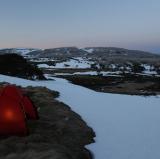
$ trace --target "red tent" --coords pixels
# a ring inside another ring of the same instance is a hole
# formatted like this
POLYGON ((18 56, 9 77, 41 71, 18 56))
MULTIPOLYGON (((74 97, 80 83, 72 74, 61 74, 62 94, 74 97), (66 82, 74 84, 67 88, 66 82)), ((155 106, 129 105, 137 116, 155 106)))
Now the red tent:
POLYGON ((0 99, 0 135, 26 135, 28 131, 27 130, 26 123, 25 119, 26 120, 24 112, 22 108, 22 107, 18 106, 21 104, 18 102, 13 100, 9 100, 8 97, 5 96, 1 96, 0 99))
POLYGON ((13 85, 9 85, 5 87, 2 94, 3 95, 7 96, 9 98, 20 102, 23 107, 24 111, 25 112, 28 119, 38 119, 38 114, 36 108, 32 102, 25 94, 25 92, 24 92, 20 89, 17 87, 13 85))
POLYGON ((2 91, 0 91, 0 135, 25 135, 27 134, 26 119, 38 119, 38 114, 36 109, 31 100, 27 97, 23 91, 15 86, 11 85, 7 85, 9 86, 4 87, 2 91))

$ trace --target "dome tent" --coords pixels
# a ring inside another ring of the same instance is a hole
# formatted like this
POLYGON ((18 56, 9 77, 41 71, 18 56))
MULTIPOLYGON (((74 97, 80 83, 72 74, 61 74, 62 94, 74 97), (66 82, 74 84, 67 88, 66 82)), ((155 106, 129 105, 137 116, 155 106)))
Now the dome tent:
POLYGON ((13 85, 8 85, 4 87, 0 94, 0 135, 8 136, 9 135, 15 135, 22 136, 27 135, 28 131, 27 125, 26 122, 27 119, 34 119, 34 120, 38 119, 38 114, 36 109, 31 101, 25 94, 22 90, 13 85))
POLYGON ((38 119, 38 114, 36 108, 32 102, 27 96, 24 91, 23 91, 17 87, 13 85, 7 85, 3 90, 2 95, 4 95, 8 97, 10 99, 12 99, 20 102, 23 107, 25 113, 27 117, 27 119, 38 119))
POLYGON ((28 130, 26 124, 26 118, 23 110, 21 106, 20 107, 20 103, 14 100, 9 100, 8 97, 5 96, 1 96, 0 99, 0 135, 21 135, 23 136, 27 134, 28 132, 28 130))

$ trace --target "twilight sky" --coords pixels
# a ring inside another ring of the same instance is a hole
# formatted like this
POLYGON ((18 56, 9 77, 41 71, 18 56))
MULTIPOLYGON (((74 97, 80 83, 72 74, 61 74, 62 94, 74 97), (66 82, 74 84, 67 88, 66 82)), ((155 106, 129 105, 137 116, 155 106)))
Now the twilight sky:
POLYGON ((0 0, 0 48, 13 47, 24 47, 45 48, 49 48, 67 46, 75 46, 79 47, 92 46, 108 46, 123 47, 131 49, 140 49, 160 53, 160 0, 0 0))

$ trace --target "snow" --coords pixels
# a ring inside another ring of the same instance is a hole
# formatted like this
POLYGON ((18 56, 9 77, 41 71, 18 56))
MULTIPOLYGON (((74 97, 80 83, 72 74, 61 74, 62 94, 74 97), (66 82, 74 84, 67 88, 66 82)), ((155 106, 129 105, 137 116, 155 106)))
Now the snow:
POLYGON ((115 64, 111 64, 110 66, 112 69, 116 69, 116 65, 115 64))
POLYGON ((89 68, 92 66, 90 65, 94 63, 90 61, 89 61, 86 59, 80 57, 76 57, 78 58, 70 59, 67 61, 58 63, 57 62, 55 66, 50 66, 46 64, 39 64, 38 67, 41 68, 89 68))
POLYGON ((54 66, 50 66, 47 64, 38 64, 38 67, 41 68, 56 68, 54 66))
POLYGON ((157 72, 156 71, 152 71, 147 70, 143 71, 144 74, 149 75, 157 75, 157 72))
POLYGON ((30 59, 31 62, 43 62, 54 61, 58 61, 52 58, 38 58, 36 59, 30 59))
POLYGON ((36 49, 24 48, 15 48, 14 47, 13 52, 21 54, 23 56, 24 56, 30 52, 39 50, 40 49, 36 49))
POLYGON ((157 75, 157 73, 154 69, 154 66, 152 65, 145 64, 141 64, 141 66, 142 66, 146 69, 142 72, 145 74, 150 75, 157 75))
MULTIPOLYGON (((41 49, 27 48, 2 48, 4 49, 0 49, 1 50, 8 50, 7 53, 14 53, 19 54, 23 56, 27 56, 27 54, 33 51, 41 50, 41 49)), ((28 56, 28 58, 29 58, 29 57, 28 56)))
MULTIPOLYGON (((61 76, 66 75, 89 75, 94 76, 101 75, 105 77, 109 76, 116 77, 123 77, 123 75, 120 75, 123 73, 120 71, 99 71, 101 72, 93 71, 88 71, 84 72, 80 72, 68 73, 54 73, 54 75, 59 75, 57 76, 61 75, 59 76, 63 75, 61 76)), ((136 73, 136 75, 152 76, 154 75, 156 77, 160 77, 160 75, 157 75, 157 72, 153 71, 149 72, 151 71, 145 71, 142 73, 136 73)), ((125 71, 125 73, 129 73, 131 72, 125 71)), ((45 66, 44 64, 44 67, 42 63, 42 65, 44 68, 45 66)))
POLYGON ((93 71, 85 71, 87 72, 82 72, 68 73, 54 73, 54 75, 88 75, 95 76, 99 75, 106 76, 116 76, 121 77, 121 75, 118 75, 122 72, 118 71, 113 72, 107 71, 108 72, 104 71, 99 71, 101 72, 93 71))
POLYGON ((154 66, 147 64, 142 64, 140 65, 146 69, 144 70, 153 70, 154 68, 154 66))
POLYGON ((68 73, 54 73, 54 75, 93 75, 93 76, 97 75, 97 72, 95 71, 90 71, 86 72, 82 72, 68 73))
POLYGON ((92 48, 89 49, 85 48, 83 49, 81 49, 89 53, 93 53, 94 51, 94 49, 92 48))
POLYGON ((97 71, 89 71, 85 72, 76 72, 72 74, 74 75, 97 75, 97 71))
POLYGON ((94 154, 96 159, 160 159, 160 153, 159 149, 160 145, 160 98, 152 96, 153 97, 146 97, 122 95, 114 94, 102 93, 96 92, 86 88, 72 84, 65 80, 57 78, 49 77, 54 79, 56 81, 32 81, 8 76, 0 75, 0 82, 7 82, 23 86, 45 86, 49 89, 59 91, 60 95, 59 100, 69 105, 75 112, 79 113, 88 124, 95 130, 96 134, 96 143, 87 146, 94 154))
POLYGON ((75 75, 71 73, 54 73, 53 77, 54 76, 58 76, 69 75, 70 76, 71 75, 75 75))

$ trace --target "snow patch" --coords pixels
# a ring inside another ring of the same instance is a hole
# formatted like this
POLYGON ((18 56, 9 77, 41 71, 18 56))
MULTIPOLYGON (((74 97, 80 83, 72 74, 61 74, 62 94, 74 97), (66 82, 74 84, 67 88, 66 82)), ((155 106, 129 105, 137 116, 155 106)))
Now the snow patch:
POLYGON ((89 53, 93 53, 94 51, 94 49, 92 48, 89 49, 85 48, 83 50, 89 53))
POLYGON ((92 66, 90 65, 94 63, 92 62, 87 60, 87 59, 79 57, 75 58, 73 58, 68 60, 68 61, 58 63, 57 62, 55 66, 50 66, 46 64, 39 64, 38 67, 41 68, 57 68, 61 69, 64 68, 89 68, 92 66))

